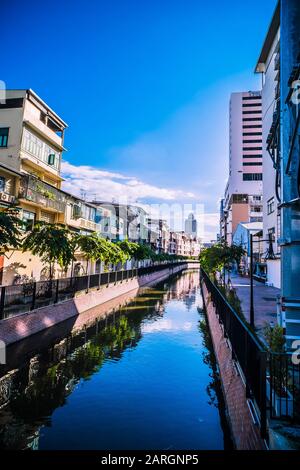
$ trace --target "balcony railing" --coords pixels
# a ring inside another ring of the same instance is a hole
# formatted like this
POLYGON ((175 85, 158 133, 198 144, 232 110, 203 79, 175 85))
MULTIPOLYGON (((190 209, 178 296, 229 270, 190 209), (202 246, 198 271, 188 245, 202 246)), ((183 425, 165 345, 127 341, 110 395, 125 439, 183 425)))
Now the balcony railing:
POLYGON ((65 194, 61 191, 46 183, 30 175, 26 175, 21 178, 19 197, 21 199, 25 199, 29 201, 33 202, 43 207, 53 209, 58 212, 64 213, 66 208, 67 199, 65 194))

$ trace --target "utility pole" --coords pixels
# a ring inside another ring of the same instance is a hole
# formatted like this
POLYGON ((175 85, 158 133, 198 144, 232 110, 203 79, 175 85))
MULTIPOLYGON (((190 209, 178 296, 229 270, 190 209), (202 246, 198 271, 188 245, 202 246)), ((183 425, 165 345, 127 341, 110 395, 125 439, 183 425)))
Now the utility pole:
POLYGON ((254 308, 254 293, 253 266, 253 234, 250 234, 250 324, 253 329, 255 327, 254 308))

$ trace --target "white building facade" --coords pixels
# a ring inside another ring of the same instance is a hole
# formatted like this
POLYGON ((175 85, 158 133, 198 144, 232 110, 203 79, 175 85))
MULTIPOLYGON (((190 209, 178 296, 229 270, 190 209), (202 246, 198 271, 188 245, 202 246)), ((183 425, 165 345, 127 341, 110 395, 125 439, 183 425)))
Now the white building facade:
POLYGON ((262 222, 262 121, 261 94, 259 91, 249 92, 232 93, 230 101, 229 172, 229 176, 222 205, 221 216, 221 224, 223 227, 221 235, 230 245, 234 234, 237 227, 240 222, 262 222))
POLYGON ((267 256, 267 282, 277 288, 281 288, 280 269, 280 246, 278 242, 280 238, 280 211, 278 207, 280 195, 280 185, 279 172, 276 171, 276 165, 279 169, 279 148, 280 114, 279 110, 280 104, 280 20, 279 7, 277 7, 261 51, 256 67, 255 71, 262 74, 263 87, 262 88, 262 107, 263 119, 262 126, 263 148, 263 236, 264 240, 272 240, 274 256, 268 259, 269 242, 264 242, 264 250, 267 256))

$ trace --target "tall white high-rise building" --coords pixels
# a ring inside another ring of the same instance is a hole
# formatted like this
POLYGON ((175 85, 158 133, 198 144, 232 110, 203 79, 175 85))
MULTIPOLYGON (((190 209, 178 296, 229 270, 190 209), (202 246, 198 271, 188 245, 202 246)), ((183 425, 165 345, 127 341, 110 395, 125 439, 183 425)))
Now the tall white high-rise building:
POLYGON ((193 213, 191 213, 185 221, 185 233, 196 237, 197 235, 197 221, 193 213))
POLYGON ((264 242, 264 252, 266 253, 267 275, 267 282, 278 288, 281 288, 281 276, 280 246, 278 242, 281 236, 281 216, 279 207, 280 193, 280 162, 281 158, 280 153, 280 4, 278 3, 259 56, 255 69, 256 73, 261 73, 263 85, 262 90, 262 99, 263 121, 262 127, 263 137, 263 172, 264 176, 263 185, 263 236, 264 240, 273 240, 273 254, 267 253, 270 248, 268 242, 264 242))
POLYGON ((258 222, 262 222, 262 108, 261 93, 258 91, 252 92, 246 92, 232 93, 230 101, 229 172, 228 182, 225 191, 224 200, 221 213, 221 226, 224 228, 221 237, 231 244, 234 233, 239 223, 258 222))

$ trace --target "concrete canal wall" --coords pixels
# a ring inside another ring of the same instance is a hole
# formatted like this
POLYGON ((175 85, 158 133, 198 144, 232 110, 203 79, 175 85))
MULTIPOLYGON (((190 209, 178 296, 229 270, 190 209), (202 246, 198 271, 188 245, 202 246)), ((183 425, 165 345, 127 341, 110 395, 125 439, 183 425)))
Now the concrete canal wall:
POLYGON ((223 331, 211 299, 204 282, 201 283, 204 304, 206 312, 215 354, 219 367, 220 376, 229 424, 236 449, 241 450, 266 450, 266 446, 260 435, 260 431, 252 416, 246 397, 246 389, 242 378, 232 358, 232 353, 223 331))
POLYGON ((167 278, 171 275, 189 268, 195 269, 195 263, 187 263, 182 265, 176 266, 141 276, 100 287, 99 290, 93 289, 88 293, 82 293, 71 299, 59 303, 44 307, 0 321, 0 339, 7 345, 14 343, 51 327, 67 320, 74 321, 72 328, 80 327, 85 322, 90 315, 94 316, 95 310, 100 316, 105 314, 106 311, 105 304, 126 294, 132 292, 133 296, 137 294, 139 288, 146 286, 150 286, 167 278))

